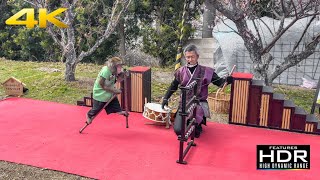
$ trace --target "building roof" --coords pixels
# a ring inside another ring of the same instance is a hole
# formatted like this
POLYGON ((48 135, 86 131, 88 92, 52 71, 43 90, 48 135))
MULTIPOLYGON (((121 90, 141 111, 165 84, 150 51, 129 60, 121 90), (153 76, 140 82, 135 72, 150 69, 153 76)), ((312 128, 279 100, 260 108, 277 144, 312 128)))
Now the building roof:
POLYGON ((2 83, 3 85, 7 83, 8 81, 13 79, 15 81, 24 85, 25 87, 25 84, 24 84, 19 80, 13 77, 8 78, 5 82, 2 83))

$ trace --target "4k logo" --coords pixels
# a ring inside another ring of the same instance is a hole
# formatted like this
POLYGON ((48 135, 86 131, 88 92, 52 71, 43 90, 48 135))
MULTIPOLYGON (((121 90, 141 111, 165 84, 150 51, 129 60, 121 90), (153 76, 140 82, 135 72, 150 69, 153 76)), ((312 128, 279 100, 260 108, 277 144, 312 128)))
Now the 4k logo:
POLYGON ((39 27, 42 28, 46 28, 47 26, 47 21, 48 21, 60 28, 67 28, 68 26, 62 22, 55 18, 55 16, 56 16, 67 10, 67 8, 60 8, 48 14, 47 13, 47 9, 43 8, 39 8, 39 22, 34 19, 34 9, 32 8, 25 8, 16 13, 4 22, 8 25, 24 25, 28 28, 34 28, 35 25, 39 24, 39 27), (26 20, 18 20, 18 19, 25 14, 26 14, 26 20))

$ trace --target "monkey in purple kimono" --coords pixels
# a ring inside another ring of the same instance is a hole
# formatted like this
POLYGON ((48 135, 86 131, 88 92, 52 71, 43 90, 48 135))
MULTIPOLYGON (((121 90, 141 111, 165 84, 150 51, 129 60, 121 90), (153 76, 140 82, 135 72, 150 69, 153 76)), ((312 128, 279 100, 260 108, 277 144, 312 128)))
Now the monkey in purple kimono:
MULTIPOLYGON (((212 83, 217 86, 222 87, 226 81, 230 85, 233 81, 232 75, 224 78, 219 77, 212 68, 204 66, 198 64, 199 55, 197 47, 191 44, 184 49, 184 54, 186 61, 186 65, 180 68, 175 72, 175 76, 164 97, 162 103, 162 108, 168 104, 168 100, 171 96, 178 88, 178 86, 186 86, 196 78, 200 78, 200 86, 197 97, 200 101, 200 104, 196 108, 196 120, 195 137, 199 138, 202 131, 202 124, 206 125, 206 118, 210 118, 210 111, 208 105, 207 99, 208 95, 208 84, 212 83)), ((177 111, 175 115, 174 130, 177 135, 181 135, 181 128, 182 118, 177 111)), ((187 96, 187 101, 192 98, 187 96)))

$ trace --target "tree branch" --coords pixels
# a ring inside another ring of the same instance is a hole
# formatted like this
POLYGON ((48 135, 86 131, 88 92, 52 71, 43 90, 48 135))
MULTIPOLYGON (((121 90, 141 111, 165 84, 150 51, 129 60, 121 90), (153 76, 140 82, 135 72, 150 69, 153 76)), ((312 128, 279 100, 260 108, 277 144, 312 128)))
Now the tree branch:
POLYGON ((319 33, 311 39, 314 39, 309 43, 306 45, 305 50, 297 54, 294 54, 290 53, 286 58, 285 56, 285 61, 278 65, 270 75, 268 79, 271 82, 279 75, 287 69, 296 65, 313 54, 316 48, 320 41, 320 33, 319 33))
POLYGON ((293 6, 296 18, 298 19, 299 17, 298 18, 298 13, 295 5, 293 1, 294 0, 290 0, 293 6))
POLYGON ((25 2, 32 5, 32 6, 36 7, 38 6, 34 3, 27 0, 22 0, 25 2))
POLYGON ((79 56, 76 63, 80 62, 84 57, 88 56, 94 52, 103 42, 103 41, 109 37, 114 30, 119 21, 120 17, 124 11, 126 11, 131 1, 132 0, 123 0, 123 2, 119 2, 119 0, 117 0, 114 5, 112 10, 112 14, 110 20, 104 33, 88 51, 82 51, 79 56), (119 11, 118 6, 122 6, 122 7, 119 11))
POLYGON ((274 9, 271 10, 273 14, 274 16, 275 14, 276 18, 281 19, 283 17, 277 13, 274 9))
POLYGON ((230 0, 230 1, 232 8, 233 11, 236 11, 237 9, 236 2, 237 4, 236 0, 230 0))
POLYGON ((222 23, 232 30, 232 32, 233 32, 239 35, 240 37, 240 34, 234 29, 230 26, 224 22, 223 17, 222 19, 219 15, 218 17, 217 15, 218 19, 221 19, 222 23))
POLYGON ((285 20, 285 16, 282 16, 279 26, 278 31, 277 30, 276 35, 280 34, 280 33, 283 29, 284 24, 285 20))
POLYGON ((301 6, 302 11, 304 11, 312 9, 314 7, 318 8, 316 7, 318 7, 320 2, 318 1, 314 2, 319 4, 315 4, 315 6, 312 6, 312 4, 314 1, 312 0, 308 0, 310 1, 306 2, 306 4, 303 9, 302 4, 303 3, 300 4, 301 6), (309 6, 310 4, 311 6, 309 6))
POLYGON ((243 11, 239 10, 240 11, 234 11, 228 10, 228 8, 219 1, 217 0, 210 0, 212 1, 207 1, 212 4, 213 8, 214 7, 225 16, 231 20, 235 21, 245 17, 243 11))
POLYGON ((284 0, 280 0, 281 8, 284 15, 286 14, 286 10, 284 0))
POLYGON ((269 31, 272 36, 274 36, 273 32, 272 31, 268 25, 260 18, 259 19, 266 27, 269 31))
POLYGON ((316 17, 316 15, 314 15, 310 20, 304 30, 300 38, 295 44, 295 45, 290 54, 293 54, 296 49, 299 45, 300 43, 307 31, 312 22, 316 17))
POLYGON ((66 38, 65 33, 65 29, 60 28, 62 29, 60 29, 61 40, 60 41, 63 46, 65 46, 67 41, 66 38))
POLYGON ((52 29, 52 25, 50 24, 49 25, 48 23, 47 30, 57 45, 58 44, 61 48, 62 50, 64 46, 62 43, 59 39, 57 33, 52 29))
POLYGON ((255 22, 253 18, 252 20, 253 24, 258 36, 260 42, 262 45, 262 39, 258 28, 257 27, 255 22))
POLYGON ((268 46, 262 50, 262 54, 270 51, 270 50, 283 34, 292 26, 299 20, 307 17, 312 16, 319 15, 319 12, 311 14, 307 14, 303 16, 293 19, 288 26, 281 30, 280 29, 279 27, 280 32, 278 32, 276 36, 273 38, 272 42, 270 42, 268 46))
POLYGON ((291 21, 289 25, 285 28, 280 31, 267 46, 263 49, 261 53, 263 54, 270 51, 271 49, 278 40, 290 27, 294 25, 294 24, 298 19, 296 18, 292 21, 291 21))

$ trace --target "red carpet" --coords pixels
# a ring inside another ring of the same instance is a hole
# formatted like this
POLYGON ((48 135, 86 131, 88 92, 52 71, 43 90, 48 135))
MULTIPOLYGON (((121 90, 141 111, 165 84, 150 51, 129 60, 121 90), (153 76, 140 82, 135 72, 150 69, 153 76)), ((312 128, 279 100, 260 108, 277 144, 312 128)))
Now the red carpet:
POLYGON ((172 128, 168 130, 163 127, 145 125, 146 120, 138 113, 131 113, 129 120, 129 128, 125 129, 125 118, 116 114, 107 116, 104 112, 100 114, 91 125, 84 130, 83 134, 79 134, 79 129, 84 125, 85 115, 89 108, 21 98, 14 98, 0 101, 0 160, 19 163, 66 172, 99 179, 135 179, 139 180, 144 179, 164 180, 177 179, 229 179, 320 179, 320 136, 278 131, 215 123, 208 123, 200 139, 196 139, 197 146, 191 150, 187 156, 188 165, 181 165, 176 163, 178 156, 178 142, 172 128), (310 170, 287 171, 283 170, 256 170, 256 148, 257 144, 311 144, 311 157, 310 170))

